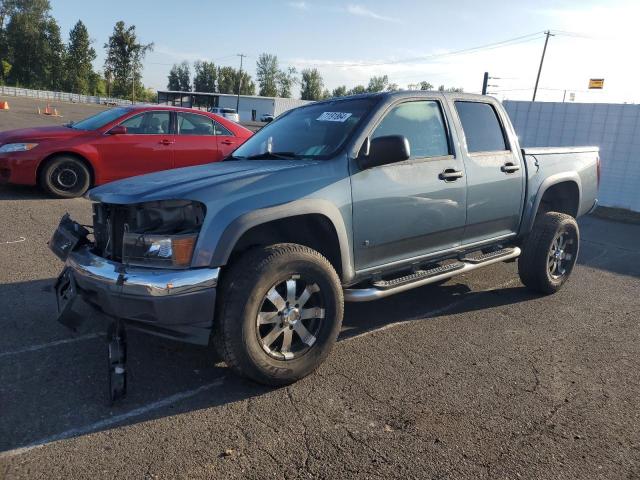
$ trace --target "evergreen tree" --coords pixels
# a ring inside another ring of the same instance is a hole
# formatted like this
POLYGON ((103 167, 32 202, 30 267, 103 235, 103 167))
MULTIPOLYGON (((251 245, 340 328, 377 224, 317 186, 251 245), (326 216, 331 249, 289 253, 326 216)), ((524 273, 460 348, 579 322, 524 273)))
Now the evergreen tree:
POLYGON ((7 79, 9 83, 32 88, 60 88, 62 80, 64 49, 60 36, 59 24, 50 16, 50 5, 48 0, 20 0, 4 4, 0 8, 0 15, 6 15, 0 21, 4 22, 10 16, 5 30, 3 28, 3 40, 4 60, 11 66, 7 79))
POLYGON ((219 93, 230 94, 235 93, 237 81, 238 76, 236 70, 232 67, 227 66, 223 67, 218 67, 218 89, 219 93))
POLYGON ((194 87, 194 91, 200 92, 215 93, 216 91, 217 70, 213 62, 201 61, 196 61, 194 64, 194 77, 193 81, 194 87))
POLYGON ((292 93, 293 86, 297 84, 299 81, 297 77, 297 71, 294 67, 290 67, 285 71, 278 71, 277 81, 278 91, 277 96, 284 98, 291 98, 293 94, 292 93))
POLYGON ((277 56, 271 54, 263 53, 258 58, 256 65, 256 76, 259 87, 259 95, 261 96, 274 97, 278 95, 278 78, 280 73, 278 63, 277 56))
POLYGON ((105 61, 105 75, 109 80, 109 89, 112 96, 125 98, 129 97, 135 100, 135 92, 143 92, 144 87, 141 82, 142 62, 147 53, 153 49, 153 43, 143 44, 138 41, 134 25, 127 27, 123 21, 118 21, 115 26, 113 32, 105 46, 107 50, 107 57, 105 61))
POLYGON ((318 70, 314 68, 315 69, 304 69, 301 73, 301 98, 304 100, 318 100, 322 98, 323 90, 324 86, 322 77, 318 70))
POLYGON ((187 92, 191 91, 190 68, 189 63, 185 61, 178 65, 174 64, 170 71, 168 78, 168 90, 177 91, 187 92))
POLYGON ((71 30, 69 34, 69 40, 65 64, 66 68, 66 76, 65 89, 70 92, 85 94, 94 94, 97 86, 97 80, 94 73, 92 63, 96 57, 96 53, 92 46, 88 31, 83 22, 80 19, 71 30))
POLYGON ((342 85, 334 89, 332 93, 332 97, 342 97, 348 95, 349 93, 346 87, 347 86, 342 85))

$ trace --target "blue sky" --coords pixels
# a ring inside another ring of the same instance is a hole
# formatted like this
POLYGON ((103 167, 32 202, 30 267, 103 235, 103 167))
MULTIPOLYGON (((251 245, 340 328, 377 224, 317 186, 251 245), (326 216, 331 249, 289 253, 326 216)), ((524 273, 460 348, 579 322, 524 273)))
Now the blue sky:
POLYGON ((103 46, 118 19, 136 25, 139 38, 144 42, 155 42, 155 50, 146 58, 143 81, 150 87, 164 89, 171 64, 185 60, 208 59, 222 65, 238 66, 240 52, 247 54, 244 65, 254 75, 256 57, 263 52, 276 53, 282 66, 318 67, 329 90, 344 83, 349 87, 366 82, 371 75, 386 75, 403 88, 425 79, 436 85, 459 86, 468 91, 479 91, 484 70, 501 79, 491 82, 499 98, 530 98, 544 39, 540 32, 547 29, 559 31, 550 41, 541 82, 540 100, 561 100, 565 89, 575 93, 577 101, 640 102, 636 84, 640 69, 637 61, 628 62, 626 52, 636 52, 640 42, 636 32, 640 9, 640 2, 623 0, 591 1, 499 0, 434 2, 401 0, 339 2, 335 1, 289 0, 222 2, 210 0, 134 1, 110 0, 97 6, 85 0, 51 0, 53 12, 65 35, 79 18, 87 25, 98 54, 95 67, 102 68, 104 57, 103 46), (451 55, 456 51, 490 44, 527 35, 532 35, 506 45, 451 55), (605 91, 586 91, 589 77, 605 78, 605 91))

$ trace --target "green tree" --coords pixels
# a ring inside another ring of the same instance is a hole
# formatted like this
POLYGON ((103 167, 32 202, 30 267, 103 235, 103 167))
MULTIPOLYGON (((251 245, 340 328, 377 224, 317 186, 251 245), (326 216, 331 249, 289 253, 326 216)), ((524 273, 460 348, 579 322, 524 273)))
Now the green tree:
POLYGON ((240 95, 255 95, 256 91, 256 86, 250 75, 244 70, 241 77, 239 75, 239 71, 232 67, 227 66, 218 68, 218 89, 219 93, 230 94, 238 94, 238 85, 240 85, 240 95))
POLYGON ((387 89, 389 83, 387 74, 383 76, 374 76, 370 78, 369 83, 367 88, 367 92, 371 92, 373 93, 377 92, 381 92, 387 89))
POLYGON ((332 97, 340 97, 347 96, 349 93, 346 87, 347 86, 342 85, 334 89, 332 93, 332 97))
POLYGON ((433 90, 434 88, 434 86, 432 84, 427 81, 421 81, 419 85, 420 85, 420 90, 433 90))
POLYGON ((278 77, 280 72, 278 64, 277 56, 271 54, 263 53, 258 58, 256 64, 256 77, 259 87, 259 95, 261 96, 274 97, 278 95, 278 77))
POLYGON ((153 50, 153 43, 143 44, 138 41, 134 25, 127 27, 123 21, 117 21, 112 34, 105 45, 107 52, 105 63, 105 75, 109 80, 110 91, 112 96, 125 98, 130 96, 135 102, 135 92, 142 92, 144 88, 141 82, 142 62, 147 53, 153 50))
POLYGON ((181 91, 186 92, 191 91, 190 68, 189 63, 185 61, 178 65, 174 64, 168 76, 168 89, 174 91, 181 91))
POLYGON ((297 75, 297 70, 293 67, 289 67, 286 71, 282 70, 278 72, 277 81, 278 91, 277 96, 284 98, 291 98, 293 94, 292 95, 292 90, 295 85, 299 83, 297 75))
MULTIPOLYGON (((245 71, 243 71, 240 77, 240 83, 239 81, 240 89, 240 95, 256 95, 256 85, 251 76, 245 71)), ((237 86, 236 91, 237 93, 237 86)))
POLYGON ((227 66, 223 67, 218 67, 218 89, 219 93, 230 94, 235 93, 237 81, 237 71, 232 67, 227 66))
POLYGON ((107 94, 106 81, 101 74, 92 71, 88 80, 88 90, 90 95, 103 96, 107 94))
POLYGON ((321 75, 317 69, 313 68, 314 69, 304 69, 301 73, 301 98, 304 100, 318 100, 322 98, 324 83, 321 75))
POLYGON ((215 93, 216 91, 217 70, 213 62, 201 61, 196 61, 194 64, 194 77, 193 81, 194 87, 193 86, 194 91, 200 92, 215 93))
POLYGON ((447 87, 446 89, 444 85, 440 85, 438 88, 438 91, 443 92, 461 93, 464 92, 463 88, 455 87, 447 87))
POLYGON ((367 92, 367 89, 362 85, 358 85, 354 87, 349 91, 349 95, 353 95, 362 94, 367 92))
POLYGON ((19 0, 5 4, 0 8, 5 16, 2 21, 6 20, 6 15, 10 15, 6 28, 3 32, 3 49, 5 53, 5 59, 12 67, 8 76, 8 82, 32 88, 48 88, 59 89, 62 83, 64 68, 63 64, 64 56, 64 47, 62 43, 58 24, 50 14, 50 5, 48 0, 19 0))
POLYGON ((92 63, 96 56, 96 52, 91 46, 91 41, 86 27, 83 22, 79 20, 71 30, 69 34, 69 40, 65 64, 66 70, 66 74, 65 89, 70 92, 85 94, 94 93, 96 85, 92 63))

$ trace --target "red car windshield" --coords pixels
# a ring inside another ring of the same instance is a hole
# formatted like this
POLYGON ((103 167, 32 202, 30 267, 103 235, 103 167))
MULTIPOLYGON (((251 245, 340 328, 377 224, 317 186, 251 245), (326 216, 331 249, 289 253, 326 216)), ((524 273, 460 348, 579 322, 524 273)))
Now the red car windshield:
POLYGON ((71 128, 81 130, 96 130, 110 123, 132 110, 128 107, 116 107, 102 112, 70 125, 71 128))

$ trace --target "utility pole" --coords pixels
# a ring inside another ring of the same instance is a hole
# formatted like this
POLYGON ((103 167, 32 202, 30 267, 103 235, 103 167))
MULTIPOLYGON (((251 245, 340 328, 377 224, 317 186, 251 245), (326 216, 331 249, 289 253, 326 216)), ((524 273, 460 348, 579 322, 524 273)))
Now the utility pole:
POLYGON ((241 53, 236 55, 240 57, 240 68, 239 72, 237 98, 236 111, 239 116, 239 105, 240 95, 242 80, 242 69, 243 59, 246 55, 241 53))
POLYGON ((552 35, 548 29, 546 32, 544 32, 546 36, 542 54, 534 89, 532 101, 535 102, 540 77, 541 73, 546 52, 548 41, 550 36, 554 36, 553 33, 552 35))
POLYGON ((132 79, 132 104, 136 103, 135 102, 135 64, 133 64, 132 67, 132 74, 133 72, 132 79))
POLYGON ((482 91, 482 95, 486 95, 487 93, 487 89, 489 78, 489 72, 484 72, 483 82, 482 91))

